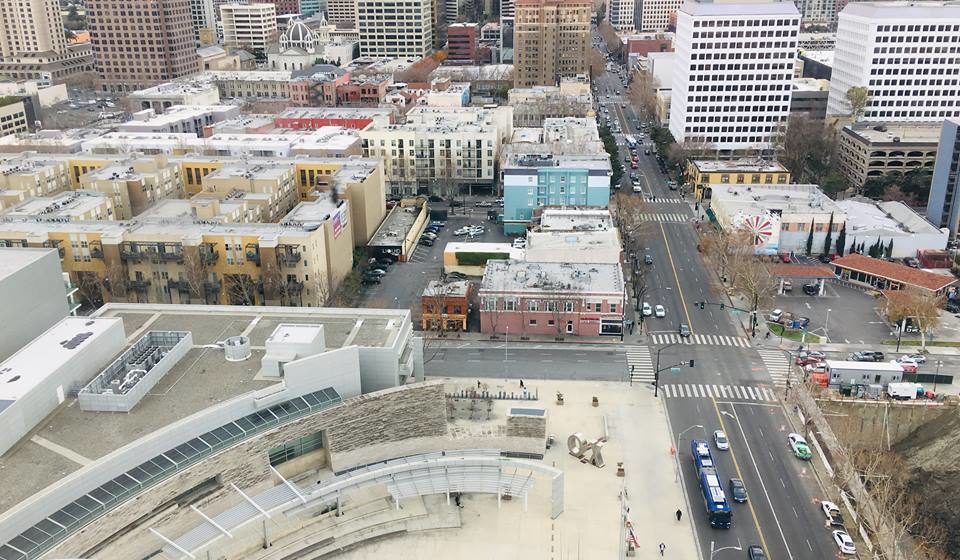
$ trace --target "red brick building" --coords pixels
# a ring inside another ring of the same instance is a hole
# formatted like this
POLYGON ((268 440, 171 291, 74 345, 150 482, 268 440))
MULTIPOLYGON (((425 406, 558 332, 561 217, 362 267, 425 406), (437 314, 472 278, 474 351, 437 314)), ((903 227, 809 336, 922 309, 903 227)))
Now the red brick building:
POLYGON ((477 60, 477 51, 479 32, 479 25, 475 23, 455 23, 448 26, 447 31, 447 61, 461 62, 466 63, 475 63, 477 60))
POLYGON ((388 124, 395 123, 395 110, 388 108, 362 108, 354 109, 332 108, 294 108, 282 112, 274 119, 274 123, 277 128, 283 128, 299 130, 315 130, 325 126, 338 126, 361 130, 376 120, 388 124))
POLYGON ((274 4, 276 7, 276 15, 300 14, 300 0, 259 0, 257 1, 274 4))
POLYGON ((387 89, 394 83, 391 75, 378 75, 376 76, 363 76, 353 79, 346 83, 337 86, 336 90, 337 106, 360 106, 377 107, 387 92, 387 89))
POLYGON ((671 52, 674 50, 672 42, 672 34, 668 34, 658 33, 654 34, 639 34, 626 37, 626 49, 628 54, 642 56, 646 56, 652 52, 671 52))

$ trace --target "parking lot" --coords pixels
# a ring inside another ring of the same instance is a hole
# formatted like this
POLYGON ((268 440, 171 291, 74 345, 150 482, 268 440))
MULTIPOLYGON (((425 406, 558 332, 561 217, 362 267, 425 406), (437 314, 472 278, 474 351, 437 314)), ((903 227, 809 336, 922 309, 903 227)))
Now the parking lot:
POLYGON ((408 262, 395 264, 388 269, 380 284, 364 286, 362 290, 361 303, 364 307, 395 308, 408 308, 414 311, 419 305, 419 299, 423 289, 430 280, 442 280, 443 250, 447 243, 453 241, 464 242, 468 241, 490 243, 509 243, 514 239, 503 234, 502 225, 486 219, 486 208, 457 208, 458 214, 449 216, 445 227, 441 229, 434 246, 417 245, 413 254, 408 262), (453 232, 457 229, 467 225, 482 225, 485 229, 484 233, 471 239, 464 237, 454 237, 453 232))
POLYGON ((822 336, 826 333, 829 337, 830 342, 843 343, 878 343, 883 340, 892 338, 890 329, 881 315, 881 302, 863 291, 827 280, 823 296, 807 296, 796 282, 792 292, 776 296, 773 306, 796 315, 810 318, 808 332, 822 336))

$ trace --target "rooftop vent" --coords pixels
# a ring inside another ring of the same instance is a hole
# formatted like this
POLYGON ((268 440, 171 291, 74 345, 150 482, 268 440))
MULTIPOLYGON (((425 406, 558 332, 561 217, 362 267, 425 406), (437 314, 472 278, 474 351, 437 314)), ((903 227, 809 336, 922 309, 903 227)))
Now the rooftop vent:
POLYGON ((250 339, 245 336, 234 336, 226 339, 223 344, 225 355, 225 359, 230 362, 236 362, 243 361, 251 357, 250 339))

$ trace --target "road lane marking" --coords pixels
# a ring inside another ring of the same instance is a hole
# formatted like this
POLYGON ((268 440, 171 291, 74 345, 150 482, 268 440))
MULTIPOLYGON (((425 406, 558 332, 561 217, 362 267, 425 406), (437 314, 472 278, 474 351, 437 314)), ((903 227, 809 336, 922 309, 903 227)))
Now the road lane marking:
POLYGON ((692 321, 691 321, 684 297, 682 288, 680 284, 676 268, 673 261, 672 254, 665 230, 664 225, 660 223, 661 232, 665 243, 665 247, 667 251, 668 257, 672 270, 680 297, 680 302, 687 320, 687 324, 689 327, 692 334, 694 330, 692 321))
MULTIPOLYGON (((738 415, 734 414, 733 416, 741 433, 749 457, 752 463, 758 479, 771 511, 772 516, 779 532, 786 551, 790 560, 794 559, 773 505, 748 441, 738 415)), ((772 558, 769 547, 767 545, 762 531, 760 530, 755 511, 751 502, 749 502, 751 513, 759 533, 764 550, 767 551, 768 559, 772 558)), ((731 448, 730 452, 739 478, 743 479, 736 457, 731 448)), ((722 416, 716 403, 714 403, 714 407, 721 425, 725 432, 729 433, 725 428, 722 416)))
MULTIPOLYGON (((759 536, 763 549, 767 551, 768 559, 772 559, 770 553, 770 549, 767 545, 763 532, 760 527, 758 519, 752 501, 748 499, 747 504, 752 516, 753 522, 759 536)), ((716 416, 722 430, 726 433, 730 433, 727 429, 722 415, 716 401, 711 399, 716 416)), ((728 451, 733 462, 738 478, 744 480, 734 451, 731 447, 728 451)), ((744 438, 746 444, 746 438, 741 427, 741 434, 744 438)), ((761 485, 763 487, 762 478, 761 485)))

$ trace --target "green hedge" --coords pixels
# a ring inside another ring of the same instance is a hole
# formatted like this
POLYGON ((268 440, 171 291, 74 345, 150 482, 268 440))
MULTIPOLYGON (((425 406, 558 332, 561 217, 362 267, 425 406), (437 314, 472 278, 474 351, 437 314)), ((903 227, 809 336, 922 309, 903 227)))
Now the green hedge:
POLYGON ((506 260, 510 258, 509 253, 491 252, 457 252, 456 257, 458 265, 465 266, 484 266, 488 260, 506 260))

